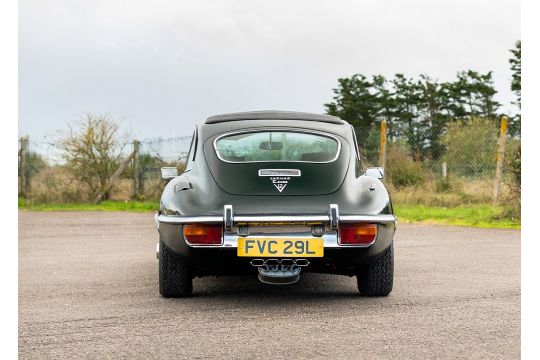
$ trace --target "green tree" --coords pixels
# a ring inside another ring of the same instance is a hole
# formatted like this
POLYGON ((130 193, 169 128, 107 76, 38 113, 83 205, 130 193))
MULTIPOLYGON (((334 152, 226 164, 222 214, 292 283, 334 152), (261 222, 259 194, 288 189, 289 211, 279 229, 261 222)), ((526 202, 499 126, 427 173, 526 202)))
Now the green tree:
POLYGON ((396 116, 396 103, 394 90, 391 83, 382 75, 374 75, 372 82, 373 90, 377 102, 378 116, 381 120, 385 119, 387 123, 387 131, 391 142, 398 136, 395 120, 396 116))
MULTIPOLYGON (((438 111, 428 107, 428 103, 434 104, 438 102, 433 99, 426 99, 425 87, 429 84, 423 84, 421 80, 415 80, 407 77, 402 74, 396 74, 393 80, 394 93, 395 112, 396 112, 395 121, 399 123, 400 133, 400 137, 405 139, 410 150, 412 158, 416 160, 424 159, 428 154, 430 150, 430 128, 432 123, 428 113, 425 111, 428 109, 432 112, 438 111)), ((434 92, 433 96, 438 95, 434 92)))
POLYGON ((510 68, 512 72, 511 90, 514 91, 517 97, 517 104, 521 110, 521 42, 520 40, 515 43, 515 48, 511 50, 512 56, 509 61, 510 63, 510 68))
POLYGON ((497 111, 501 104, 494 100, 494 97, 497 92, 494 87, 491 71, 485 74, 481 74, 472 70, 468 70, 457 73, 457 81, 453 83, 454 89, 453 95, 457 98, 454 100, 463 106, 464 110, 464 114, 455 114, 455 118, 461 118, 468 117, 469 119, 480 116, 481 117, 495 119, 497 116, 497 111))
POLYGON ((426 75, 421 75, 419 83, 421 94, 421 101, 419 105, 423 120, 425 141, 427 145, 424 149, 424 153, 432 159, 437 160, 444 152, 444 145, 442 144, 441 137, 450 118, 442 112, 444 97, 441 84, 426 75))
POLYGON ((376 94, 373 88, 373 83, 368 80, 364 75, 356 74, 349 78, 342 78, 338 79, 338 87, 333 90, 335 95, 333 101, 324 105, 327 113, 341 118, 358 127, 364 127, 372 125, 377 119, 380 108, 380 103, 376 94))
MULTIPOLYGON (((516 94, 517 100, 514 104, 517 104, 521 111, 521 42, 520 40, 515 43, 515 48, 510 50, 512 56, 509 61, 510 63, 510 68, 512 72, 511 90, 516 94)), ((521 128, 521 114, 517 113, 511 120, 509 130, 512 135, 519 135, 521 128)))
POLYGON ((445 82, 441 84, 440 98, 441 104, 441 109, 448 119, 461 119, 465 118, 467 113, 465 107, 465 101, 463 96, 462 91, 465 85, 463 79, 459 79, 454 82, 445 82))
MULTIPOLYGON (((442 137, 449 123, 458 120, 470 120, 476 117, 495 119, 500 105, 494 98, 496 94, 491 71, 484 74, 471 70, 458 72, 455 81, 440 83, 423 74, 418 80, 398 73, 390 80, 381 75, 375 75, 370 79, 363 75, 357 74, 349 78, 338 79, 338 87, 334 89, 333 101, 325 105, 327 113, 343 118, 358 128, 369 127, 383 118, 387 120, 390 144, 403 139, 407 144, 413 160, 439 159, 446 149, 442 137)), ((367 145, 363 138, 359 138, 359 146, 367 145)))

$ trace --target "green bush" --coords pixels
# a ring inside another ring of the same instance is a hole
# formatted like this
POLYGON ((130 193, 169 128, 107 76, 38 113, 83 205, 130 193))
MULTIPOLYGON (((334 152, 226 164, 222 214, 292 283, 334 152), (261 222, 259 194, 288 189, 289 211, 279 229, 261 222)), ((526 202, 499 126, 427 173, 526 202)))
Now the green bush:
POLYGON ((508 191, 504 199, 504 212, 503 216, 505 217, 519 220, 521 217, 521 143, 520 139, 511 139, 507 144, 505 162, 505 171, 509 177, 506 183, 508 191))
POLYGON ((404 145, 394 144, 387 149, 387 166, 386 173, 392 184, 397 188, 418 185, 424 183, 425 177, 421 162, 414 161, 408 152, 408 148, 404 145))
POLYGON ((498 133, 498 129, 496 124, 493 120, 480 118, 475 118, 471 120, 454 122, 449 124, 444 141, 447 151, 444 158, 448 165, 448 171, 453 174, 470 177, 474 177, 494 174, 496 163, 498 133))
POLYGON ((448 177, 441 177, 435 181, 435 188, 438 193, 447 193, 451 191, 453 187, 452 180, 451 182, 450 177, 446 176, 448 177))
POLYGON ((507 142, 506 150, 505 163, 505 168, 511 176, 511 181, 513 185, 517 187, 520 192, 521 185, 521 139, 512 139, 507 142))

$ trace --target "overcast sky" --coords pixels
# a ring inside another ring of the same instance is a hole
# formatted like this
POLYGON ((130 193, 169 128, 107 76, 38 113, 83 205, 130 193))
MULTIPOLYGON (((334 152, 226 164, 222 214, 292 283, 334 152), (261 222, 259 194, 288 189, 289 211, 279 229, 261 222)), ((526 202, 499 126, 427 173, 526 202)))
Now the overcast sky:
POLYGON ((413 77, 423 73, 443 81, 452 80, 459 70, 472 69, 482 72, 493 71, 499 101, 504 104, 502 111, 515 113, 514 96, 510 90, 509 50, 520 37, 520 2, 515 0, 331 1, 207 1, 21 0, 19 4, 19 134, 28 134, 35 140, 65 127, 86 112, 107 113, 138 138, 190 135, 195 124, 214 114, 237 111, 271 109, 324 112, 323 104, 330 101, 338 78, 358 73, 391 75, 400 72, 413 77))

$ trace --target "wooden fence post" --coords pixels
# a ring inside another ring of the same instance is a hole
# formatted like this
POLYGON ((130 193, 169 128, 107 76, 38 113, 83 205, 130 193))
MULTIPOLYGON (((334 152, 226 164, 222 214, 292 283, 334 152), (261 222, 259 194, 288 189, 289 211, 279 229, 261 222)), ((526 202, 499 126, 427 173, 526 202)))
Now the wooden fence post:
POLYGON ((20 138, 19 163, 19 170, 21 186, 20 187, 20 193, 21 197, 25 198, 28 196, 29 188, 29 180, 27 176, 27 158, 28 154, 29 140, 28 136, 24 136, 20 138))
POLYGON ((133 196, 131 196, 135 199, 139 199, 141 193, 140 176, 139 152, 140 150, 140 141, 134 139, 133 144, 133 196))
POLYGON ((507 134, 508 120, 507 116, 503 116, 501 119, 500 131, 498 143, 497 155, 497 159, 495 179, 493 198, 494 203, 498 202, 501 192, 503 172, 504 160, 505 150, 506 136, 507 134))
POLYGON ((379 157, 379 165, 384 168, 386 165, 386 153, 387 131, 387 124, 385 119, 383 119, 380 124, 380 141, 379 152, 380 150, 379 157))

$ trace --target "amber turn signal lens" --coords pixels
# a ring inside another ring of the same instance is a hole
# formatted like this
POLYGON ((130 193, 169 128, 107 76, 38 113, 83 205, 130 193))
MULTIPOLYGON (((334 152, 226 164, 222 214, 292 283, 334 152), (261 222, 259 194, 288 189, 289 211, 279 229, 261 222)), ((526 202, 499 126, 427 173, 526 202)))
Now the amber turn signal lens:
POLYGON ((221 244, 222 240, 222 230, 220 225, 191 224, 189 225, 183 225, 183 231, 184 237, 187 243, 191 245, 217 245, 221 244))
POLYGON ((378 229, 377 224, 344 224, 339 227, 340 245, 369 245, 373 243, 377 237, 377 233, 378 229))

